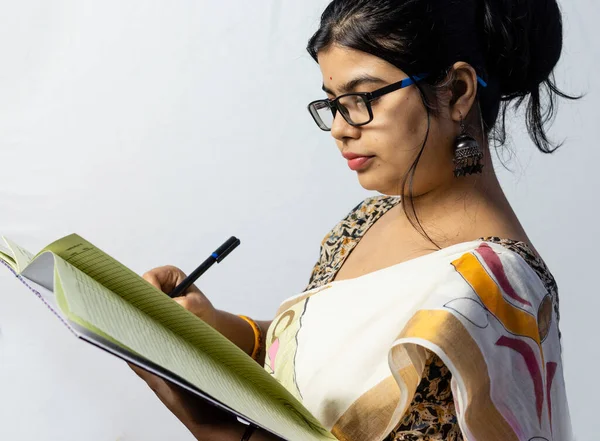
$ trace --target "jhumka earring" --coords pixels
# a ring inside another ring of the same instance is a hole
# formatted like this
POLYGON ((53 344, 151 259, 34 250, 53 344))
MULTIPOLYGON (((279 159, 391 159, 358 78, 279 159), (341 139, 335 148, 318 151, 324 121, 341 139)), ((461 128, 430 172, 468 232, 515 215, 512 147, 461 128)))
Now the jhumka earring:
POLYGON ((454 169, 454 176, 459 177, 482 172, 483 165, 481 161, 483 157, 483 152, 480 147, 478 142, 471 136, 467 134, 462 114, 461 112, 460 117, 461 134, 457 138, 455 142, 455 156, 453 160, 455 168, 454 169))

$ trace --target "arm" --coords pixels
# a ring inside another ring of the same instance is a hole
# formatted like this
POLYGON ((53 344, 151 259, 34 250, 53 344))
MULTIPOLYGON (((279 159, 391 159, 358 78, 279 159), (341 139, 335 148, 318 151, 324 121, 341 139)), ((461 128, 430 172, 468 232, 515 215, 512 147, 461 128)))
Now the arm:
MULTIPOLYGON (((254 347, 254 331, 249 324, 238 316, 215 308, 207 297, 193 284, 182 296, 173 299, 207 323, 245 352, 250 355, 254 347)), ((166 293, 170 292, 185 279, 186 275, 180 269, 173 266, 169 265, 156 268, 142 275, 144 279, 159 289, 166 293)), ((264 339, 271 321, 256 321, 262 332, 264 339)), ((257 361, 260 365, 264 365, 264 352, 257 361)))
MULTIPOLYGON (((159 377, 134 366, 129 366, 147 383, 165 405, 188 429, 198 439, 208 439, 218 441, 237 441, 241 440, 247 426, 241 423, 233 416, 199 399, 194 395, 175 385, 159 377)), ((197 287, 193 286, 183 296, 173 299, 196 315, 223 335, 247 354, 251 355, 255 344, 254 330, 250 324, 238 316, 215 308, 204 294, 197 287)), ((185 278, 185 274, 180 270, 172 266, 165 266, 149 271, 143 276, 147 281, 165 292, 169 292, 185 278)), ((251 441, 276 441, 281 439, 257 428, 251 437, 251 441)), ((262 332, 264 346, 264 338, 271 321, 256 321, 262 332)), ((264 350, 259 356, 257 363, 264 365, 264 350)))
MULTIPOLYGON (((217 310, 215 329, 217 330, 241 349, 249 355, 253 352, 255 342, 253 329, 247 322, 236 315, 222 310, 217 310)), ((262 332, 262 347, 265 348, 265 340, 267 331, 272 321, 256 321, 262 332)), ((262 366, 264 363, 265 354, 263 350, 256 361, 262 366)))
MULTIPOLYGON (((241 441, 248 426, 239 422, 236 417, 200 399, 190 392, 172 383, 133 365, 129 365, 133 371, 147 383, 161 401, 186 427, 195 438, 199 440, 228 441, 241 441)), ((248 441, 281 441, 283 439, 257 428, 248 441)))

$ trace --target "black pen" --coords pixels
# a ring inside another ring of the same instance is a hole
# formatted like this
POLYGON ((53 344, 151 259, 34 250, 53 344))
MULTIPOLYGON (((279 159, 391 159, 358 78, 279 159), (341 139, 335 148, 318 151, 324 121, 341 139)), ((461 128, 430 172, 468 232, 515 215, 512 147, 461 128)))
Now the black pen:
POLYGON ((240 240, 233 236, 232 236, 203 262, 200 266, 189 275, 167 295, 172 298, 179 297, 209 268, 216 262, 219 263, 232 251, 240 244, 240 240))

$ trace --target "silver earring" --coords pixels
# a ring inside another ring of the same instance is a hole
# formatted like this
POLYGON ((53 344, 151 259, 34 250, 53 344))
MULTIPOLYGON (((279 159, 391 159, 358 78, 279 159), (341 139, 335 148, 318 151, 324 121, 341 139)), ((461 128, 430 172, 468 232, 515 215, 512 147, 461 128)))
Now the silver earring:
POLYGON ((457 138, 455 142, 455 155, 453 160, 454 164, 454 176, 459 177, 482 172, 483 165, 481 161, 483 157, 483 152, 478 143, 473 137, 466 133, 466 130, 462 114, 460 112, 460 121, 461 133, 457 138))

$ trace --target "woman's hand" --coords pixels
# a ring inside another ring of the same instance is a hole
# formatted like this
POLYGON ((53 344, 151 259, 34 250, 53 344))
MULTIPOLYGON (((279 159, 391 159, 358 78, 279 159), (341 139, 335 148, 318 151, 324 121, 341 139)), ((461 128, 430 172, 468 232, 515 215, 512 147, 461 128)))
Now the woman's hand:
MULTIPOLYGON (((180 387, 140 368, 130 364, 135 373, 146 382, 166 407, 185 425, 198 440, 224 441, 237 441, 241 439, 247 427, 241 423, 233 416, 180 387)), ((252 330, 246 322, 234 315, 215 309, 209 299, 193 284, 182 296, 174 299, 181 305, 193 313, 240 347, 248 353, 253 346, 254 338, 252 330)), ((146 272, 142 277, 147 281, 167 294, 185 279, 186 275, 182 270, 173 266, 162 266, 146 272)), ((251 441, 281 441, 280 438, 258 429, 251 437, 251 441)), ((267 329, 270 322, 260 322, 267 329)))
MULTIPOLYGON (((197 439, 221 441, 240 440, 245 428, 237 419, 230 414, 221 410, 182 388, 140 368, 130 364, 135 373, 146 382, 166 407, 184 424, 197 439)), ((218 312, 207 298, 196 286, 192 286, 185 292, 185 296, 173 299, 216 329, 218 320, 218 312)), ((145 273, 142 277, 156 287, 166 293, 172 291, 186 276, 181 270, 173 266, 161 266, 145 273)))
MULTIPOLYGON (((178 303, 200 318, 209 325, 218 330, 218 312, 204 294, 194 285, 193 285, 184 292, 184 296, 174 298, 178 303)), ((168 294, 185 279, 186 275, 184 272, 175 266, 168 265, 155 268, 145 273, 142 277, 157 288, 168 294)))
MULTIPOLYGON (((250 325, 238 316, 215 308, 205 295, 193 284, 186 292, 184 296, 173 299, 203 320, 249 355, 253 352, 255 341, 254 332, 250 325)), ((166 293, 170 292, 185 279, 186 275, 183 271, 173 266, 161 266, 145 273, 142 277, 156 287, 166 293)), ((258 323, 264 334, 270 325, 271 321, 259 321, 258 323)), ((264 358, 264 352, 257 362, 262 365, 264 358)))
POLYGON ((234 416, 212 405, 181 387, 133 365, 128 364, 136 374, 145 381, 158 397, 163 404, 180 420, 197 439, 202 440, 227 441, 239 441, 246 427, 238 422, 234 416))
MULTIPOLYGON (((198 440, 207 441, 240 441, 248 426, 241 423, 232 415, 210 404, 184 389, 157 376, 130 364, 135 373, 142 378, 155 393, 161 401, 188 429, 198 440)), ((283 441, 283 439, 257 428, 250 437, 250 441, 283 441)))

